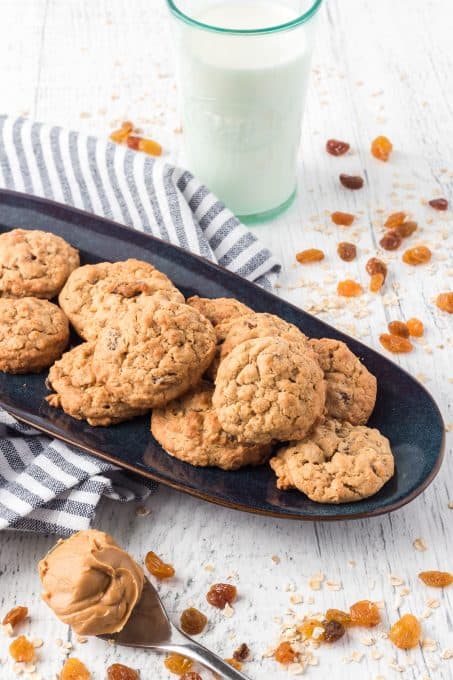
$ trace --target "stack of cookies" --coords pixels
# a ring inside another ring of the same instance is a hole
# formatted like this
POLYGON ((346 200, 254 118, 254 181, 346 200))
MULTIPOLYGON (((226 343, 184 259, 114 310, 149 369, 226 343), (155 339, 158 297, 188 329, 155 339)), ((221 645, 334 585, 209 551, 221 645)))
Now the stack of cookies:
POLYGON ((280 489, 298 489, 315 501, 333 503, 355 501, 376 493, 394 473, 393 457, 386 437, 365 425, 376 403, 376 380, 342 342, 331 339, 311 340, 293 325, 272 314, 258 313, 232 298, 207 299, 196 296, 187 300, 165 275, 146 262, 135 260, 79 266, 77 251, 53 234, 16 230, 0 236, 0 370, 15 372, 38 371, 51 364, 47 383, 54 392, 46 398, 49 404, 94 426, 109 426, 152 410, 151 432, 167 453, 194 466, 215 466, 228 470, 270 462, 280 489), (68 341, 68 319, 83 342, 61 356, 68 341), (59 307, 41 298, 52 298, 58 294, 59 307))

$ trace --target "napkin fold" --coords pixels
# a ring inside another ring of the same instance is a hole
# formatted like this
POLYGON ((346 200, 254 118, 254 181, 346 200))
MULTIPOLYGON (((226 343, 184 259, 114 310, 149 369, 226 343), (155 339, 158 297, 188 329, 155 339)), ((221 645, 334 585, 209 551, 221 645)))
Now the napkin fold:
MULTIPOLYGON (((186 170, 94 137, 24 119, 0 116, 0 187, 40 196, 80 208, 146 232, 205 257, 266 288, 270 288, 280 269, 278 261, 205 186, 186 170)), ((17 421, 0 408, 0 529, 8 528, 67 536, 90 525, 101 497, 106 496, 122 502, 144 499, 158 487, 155 483, 121 471, 112 465, 49 437, 17 421)))

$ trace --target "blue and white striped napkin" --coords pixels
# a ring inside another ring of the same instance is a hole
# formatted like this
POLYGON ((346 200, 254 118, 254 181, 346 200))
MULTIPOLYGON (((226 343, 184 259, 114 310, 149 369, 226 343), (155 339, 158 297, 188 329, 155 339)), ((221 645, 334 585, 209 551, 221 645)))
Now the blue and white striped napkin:
MULTIPOLYGON (((154 235, 205 257, 269 289, 280 268, 276 259, 211 192, 187 171, 97 138, 26 120, 0 116, 0 186, 48 198, 92 212, 154 235)), ((102 495, 122 501, 143 499, 156 488, 155 484, 120 471, 111 465, 48 437, 16 421, 5 411, 0 410, 0 527, 57 534, 65 536, 89 526, 102 495)))

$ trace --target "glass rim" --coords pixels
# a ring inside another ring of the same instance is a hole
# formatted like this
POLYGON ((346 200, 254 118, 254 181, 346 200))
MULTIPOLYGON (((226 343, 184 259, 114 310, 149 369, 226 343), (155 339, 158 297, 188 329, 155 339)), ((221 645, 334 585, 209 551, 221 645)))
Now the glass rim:
POLYGON ((177 0, 166 0, 170 12, 177 18, 187 24, 197 28, 226 35, 259 35, 275 33, 292 29, 310 20, 317 12, 323 1, 324 0, 314 0, 308 10, 294 19, 290 21, 272 26, 258 29, 236 29, 224 28, 202 22, 195 19, 182 11, 177 5, 177 0))

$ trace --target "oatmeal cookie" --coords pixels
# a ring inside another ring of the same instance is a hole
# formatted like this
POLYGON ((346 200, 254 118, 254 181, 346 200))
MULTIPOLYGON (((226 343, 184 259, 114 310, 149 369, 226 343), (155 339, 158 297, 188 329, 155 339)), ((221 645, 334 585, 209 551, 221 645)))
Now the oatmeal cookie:
POLYGON ((329 420, 319 425, 302 441, 294 442, 280 450, 277 455, 270 460, 270 464, 277 476, 277 487, 281 489, 296 488, 307 495, 313 501, 323 503, 341 503, 357 501, 375 494, 394 475, 394 460, 388 440, 378 430, 335 420, 329 420))
POLYGON ((51 367, 47 381, 49 388, 56 392, 46 397, 46 401, 53 407, 62 409, 69 415, 79 420, 86 420, 91 426, 107 426, 131 419, 146 412, 142 409, 134 409, 127 404, 115 399, 106 387, 97 377, 93 368, 93 359, 94 345, 90 343, 84 343, 63 354, 65 355, 51 367))
POLYGON ((204 298, 197 296, 193 296, 187 299, 187 304, 193 307, 210 321, 214 328, 219 324, 237 317, 252 313, 253 311, 244 304, 233 298, 204 298))
POLYGON ((9 373, 21 373, 38 372, 52 364, 62 353, 67 345, 69 338, 69 325, 66 317, 59 307, 46 300, 30 297, 28 298, 14 299, 0 298, 0 370, 9 373))
POLYGON ((327 389, 326 398, 326 408, 328 416, 349 422, 354 425, 366 424, 373 410, 376 400, 377 380, 343 342, 327 338, 310 340, 310 344, 317 356, 325 377, 327 389))
POLYGON ((263 337, 243 342, 233 349, 220 364, 212 401, 223 429, 241 441, 268 443, 274 440, 302 439, 310 428, 323 413, 325 401, 325 385, 322 372, 318 364, 300 343, 290 342, 278 337, 263 337))
POLYGON ((78 251, 57 235, 39 230, 32 230, 14 229, 14 230, 0 234, 0 297, 10 298, 33 297, 50 299, 56 296, 63 286, 71 272, 79 266, 79 256, 78 251))
POLYGON ((102 329, 108 325, 118 325, 123 314, 136 304, 142 297, 158 295, 163 299, 170 299, 184 303, 184 297, 167 276, 148 263, 133 259, 120 262, 104 262, 93 265, 86 265, 76 270, 69 278, 59 296, 59 302, 78 334, 86 340, 95 340, 102 329))
POLYGON ((267 460, 271 452, 271 445, 241 443, 222 429, 212 404, 213 386, 207 382, 203 382, 178 399, 172 401, 163 408, 155 409, 152 414, 151 427, 152 434, 168 454, 195 466, 214 466, 227 470, 234 470, 247 465, 259 465, 267 460))
POLYGON ((209 321, 188 305, 170 301, 158 301, 146 296, 131 312, 123 317, 120 329, 106 328, 100 333, 96 346, 94 360, 96 369, 116 398, 138 408, 150 408, 161 406, 184 393, 198 382, 214 356, 215 348, 215 332, 209 321))

